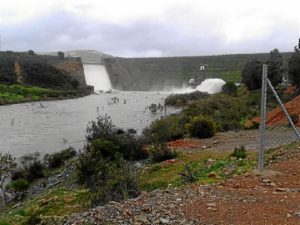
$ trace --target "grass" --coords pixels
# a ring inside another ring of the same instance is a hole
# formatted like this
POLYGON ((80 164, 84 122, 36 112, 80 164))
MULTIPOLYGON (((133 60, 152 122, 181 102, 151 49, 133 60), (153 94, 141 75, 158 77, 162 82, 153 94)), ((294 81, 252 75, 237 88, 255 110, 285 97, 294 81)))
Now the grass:
POLYGON ((169 163, 164 162, 160 163, 152 164, 147 167, 142 171, 140 179, 140 185, 142 190, 149 191, 160 188, 175 187, 180 187, 184 186, 184 182, 180 173, 184 172, 184 165, 188 166, 192 170, 193 174, 196 179, 196 183, 201 184, 206 184, 213 183, 231 176, 234 174, 240 174, 248 171, 256 166, 256 157, 253 153, 249 153, 247 159, 241 160, 241 161, 231 157, 229 152, 222 152, 200 151, 202 152, 186 153, 181 152, 175 162, 169 163), (216 174, 216 178, 210 178, 208 175, 212 172, 216 174))
POLYGON ((87 189, 79 189, 71 191, 61 187, 51 191, 45 194, 31 200, 25 202, 23 207, 13 210, 8 210, 5 212, 0 213, 0 225, 5 224, 12 224, 10 225, 19 224, 24 224, 28 220, 31 215, 37 215, 44 219, 50 218, 54 218, 62 219, 67 216, 73 213, 81 212, 91 207, 90 202, 91 196, 87 189))
POLYGON ((22 85, 16 84, 8 85, 10 84, 0 84, 0 105, 19 103, 33 101, 45 100, 56 99, 64 99, 70 97, 77 97, 81 94, 77 91, 73 90, 51 89, 33 86, 22 85))

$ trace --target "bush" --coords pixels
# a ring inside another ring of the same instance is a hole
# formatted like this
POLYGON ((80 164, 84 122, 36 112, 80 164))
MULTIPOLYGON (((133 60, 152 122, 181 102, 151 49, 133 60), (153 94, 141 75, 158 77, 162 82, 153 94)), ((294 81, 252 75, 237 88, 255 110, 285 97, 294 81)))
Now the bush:
POLYGON ((41 220, 42 221, 40 217, 36 215, 31 215, 28 219, 26 223, 26 225, 35 225, 40 224, 41 220))
POLYGON ((117 152, 118 148, 111 142, 104 139, 96 139, 91 144, 92 152, 92 154, 98 154, 94 156, 97 157, 97 155, 100 155, 104 158, 114 159, 115 156, 117 152))
MULTIPOLYGON (((87 146, 85 152, 79 155, 79 160, 77 165, 78 181, 79 183, 84 184, 91 190, 93 197, 93 204, 96 205, 105 203, 112 200, 115 201, 120 201, 125 199, 129 197, 135 197, 139 194, 138 179, 137 173, 131 165, 123 159, 120 153, 115 153, 114 158, 103 158, 102 154, 99 154, 98 149, 87 146)), ((103 141, 101 145, 107 147, 113 144, 108 142, 105 143, 105 145, 103 141)))
POLYGON ((222 93, 233 95, 235 95, 237 91, 237 86, 232 82, 226 82, 225 86, 224 84, 222 88, 222 93))
POLYGON ((205 98, 209 96, 209 94, 208 93, 198 92, 200 91, 196 91, 194 92, 182 94, 177 94, 168 96, 165 100, 165 104, 167 105, 176 106, 184 106, 191 102, 196 100, 205 98))
POLYGON ((176 150, 175 152, 173 149, 173 151, 164 143, 159 143, 161 144, 156 144, 152 146, 151 145, 150 151, 152 156, 152 160, 155 162, 161 162, 170 159, 176 158, 177 156, 176 150))
POLYGON ((216 132, 216 126, 215 122, 211 119, 206 117, 200 116, 195 116, 197 117, 193 117, 190 124, 189 125, 189 130, 190 134, 192 137, 203 138, 208 138, 214 136, 214 135, 216 132))
POLYGON ((241 148, 236 148, 236 146, 232 154, 231 155, 231 156, 236 158, 237 159, 243 158, 242 159, 247 157, 247 153, 245 148, 242 144, 240 147, 241 148))
POLYGON ((124 158, 130 160, 134 160, 147 158, 148 156, 147 152, 143 149, 145 138, 141 137, 135 135, 132 130, 125 131, 121 129, 116 128, 113 124, 109 116, 105 115, 106 116, 99 116, 96 121, 90 122, 87 128, 87 133, 86 137, 88 141, 92 143, 95 139, 100 139, 109 141, 114 144, 118 148, 114 150, 122 153, 124 158))
POLYGON ((20 178, 22 179, 15 180, 9 183, 7 187, 7 188, 12 190, 16 192, 23 192, 28 189, 29 185, 29 182, 27 180, 20 178))
POLYGON ((51 168, 57 168, 63 165, 65 161, 74 157, 77 153, 74 148, 70 147, 67 149, 63 150, 60 152, 55 153, 50 155, 45 155, 44 160, 50 169, 51 168))
POLYGON ((43 178, 44 176, 44 171, 45 167, 39 158, 39 153, 34 153, 32 154, 28 154, 21 157, 21 166, 15 170, 12 174, 12 180, 23 179, 28 180, 26 181, 31 182, 35 180, 36 179, 43 178))
POLYGON ((153 121, 148 129, 145 129, 143 133, 150 143, 160 143, 164 142, 178 139, 183 137, 186 132, 185 129, 185 124, 189 121, 188 117, 181 115, 172 115, 153 121))

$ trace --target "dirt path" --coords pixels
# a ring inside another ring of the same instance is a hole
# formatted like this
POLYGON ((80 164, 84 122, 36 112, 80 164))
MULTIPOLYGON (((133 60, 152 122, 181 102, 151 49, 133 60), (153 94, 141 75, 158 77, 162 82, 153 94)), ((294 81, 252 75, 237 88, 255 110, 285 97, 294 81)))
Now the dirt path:
POLYGON ((269 167, 267 171, 260 175, 254 174, 250 174, 231 179, 222 184, 215 185, 208 187, 209 194, 190 203, 186 206, 186 212, 187 218, 196 219, 203 224, 246 225, 252 224, 255 225, 296 225, 300 224, 300 151, 298 151, 282 156, 278 161, 269 167))
MULTIPOLYGON (((169 143, 169 146, 178 149, 183 148, 187 151, 196 151, 204 149, 211 150, 221 151, 225 150, 232 151, 235 147, 245 146, 247 150, 259 150, 259 130, 243 130, 241 131, 236 131, 220 132, 216 134, 213 138, 203 139, 188 139, 173 141, 169 143)), ((275 127, 277 128, 267 129, 266 132, 266 141, 265 143, 267 148, 272 148, 291 143, 296 140, 296 137, 293 130, 287 127, 275 127)))

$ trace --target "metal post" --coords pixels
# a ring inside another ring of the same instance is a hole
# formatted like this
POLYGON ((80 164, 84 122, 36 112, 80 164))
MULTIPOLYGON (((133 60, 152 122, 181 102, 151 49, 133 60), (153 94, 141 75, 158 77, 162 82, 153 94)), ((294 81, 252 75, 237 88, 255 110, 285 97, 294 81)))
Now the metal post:
POLYGON ((300 140, 300 135, 298 130, 295 126, 290 117, 288 113, 280 99, 271 83, 269 79, 267 79, 267 83, 273 93, 273 94, 278 102, 282 110, 287 118, 289 123, 293 129, 298 139, 300 140))
POLYGON ((261 102, 261 113, 260 132, 260 144, 259 157, 258 168, 259 170, 263 170, 264 166, 264 160, 265 142, 265 131, 266 113, 266 106, 267 88, 267 65, 263 64, 262 83, 261 102))

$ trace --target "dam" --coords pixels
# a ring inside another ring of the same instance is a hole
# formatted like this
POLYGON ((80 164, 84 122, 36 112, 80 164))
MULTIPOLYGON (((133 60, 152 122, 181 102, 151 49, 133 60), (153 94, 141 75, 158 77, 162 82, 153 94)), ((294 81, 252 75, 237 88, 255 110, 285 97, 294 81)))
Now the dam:
POLYGON ((106 69, 104 65, 99 63, 98 64, 94 63, 84 63, 83 65, 84 75, 85 73, 86 84, 89 85, 94 86, 94 91, 107 91, 112 89, 112 87, 109 76, 106 69))

